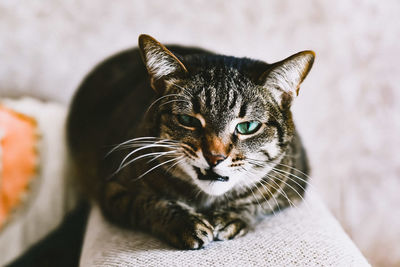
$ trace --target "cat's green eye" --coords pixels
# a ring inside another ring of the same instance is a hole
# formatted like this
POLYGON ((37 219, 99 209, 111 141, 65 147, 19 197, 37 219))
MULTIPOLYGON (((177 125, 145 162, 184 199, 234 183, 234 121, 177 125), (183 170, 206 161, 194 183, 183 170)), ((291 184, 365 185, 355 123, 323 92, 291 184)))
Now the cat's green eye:
POLYGON ((177 118, 179 122, 180 123, 184 126, 189 127, 200 128, 202 126, 200 121, 196 118, 195 117, 183 114, 179 114, 178 116, 177 114, 177 118))
POLYGON ((257 121, 246 121, 248 122, 244 122, 237 124, 236 129, 238 133, 245 135, 252 134, 256 132, 260 129, 261 125, 261 123, 257 121))

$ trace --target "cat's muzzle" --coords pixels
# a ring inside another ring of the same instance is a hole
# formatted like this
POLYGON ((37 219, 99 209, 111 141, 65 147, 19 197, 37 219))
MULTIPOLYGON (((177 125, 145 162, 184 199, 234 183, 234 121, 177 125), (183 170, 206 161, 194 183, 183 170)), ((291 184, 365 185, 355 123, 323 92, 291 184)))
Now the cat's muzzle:
POLYGON ((228 176, 222 176, 216 173, 211 169, 209 169, 203 170, 203 172, 198 168, 195 167, 196 172, 199 180, 204 180, 213 181, 226 182, 230 179, 229 178, 228 176))

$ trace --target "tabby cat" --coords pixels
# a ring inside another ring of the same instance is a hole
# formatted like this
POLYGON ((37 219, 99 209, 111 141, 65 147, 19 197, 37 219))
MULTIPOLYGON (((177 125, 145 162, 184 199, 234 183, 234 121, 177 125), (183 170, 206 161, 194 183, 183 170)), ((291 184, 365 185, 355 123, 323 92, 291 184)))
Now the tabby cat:
POLYGON ((95 68, 84 80, 73 99, 68 120, 68 142, 79 180, 82 184, 85 194, 94 198, 110 220, 125 227, 144 230, 158 236, 177 248, 186 249, 200 249, 214 240, 227 240, 242 236, 261 218, 298 203, 304 194, 308 170, 306 155, 294 126, 290 109, 292 101, 298 93, 300 84, 309 72, 314 60, 314 52, 303 51, 277 63, 271 64, 256 60, 219 55, 202 49, 177 46, 166 47, 148 35, 140 35, 139 47, 118 54, 106 60, 95 68))

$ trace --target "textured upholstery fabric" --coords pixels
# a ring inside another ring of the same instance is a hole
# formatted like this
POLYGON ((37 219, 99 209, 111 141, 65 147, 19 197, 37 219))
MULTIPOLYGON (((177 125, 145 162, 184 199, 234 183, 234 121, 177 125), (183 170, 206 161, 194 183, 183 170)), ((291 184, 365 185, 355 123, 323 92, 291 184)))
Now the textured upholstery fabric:
POLYGON ((308 197, 307 202, 295 208, 288 209, 274 216, 266 218, 252 231, 245 236, 236 240, 221 242, 214 242, 204 249, 193 251, 181 251, 172 248, 155 238, 143 233, 119 228, 106 221, 97 207, 92 210, 89 220, 81 258, 81 266, 369 266, 366 260, 345 233, 337 222, 318 199, 308 197))

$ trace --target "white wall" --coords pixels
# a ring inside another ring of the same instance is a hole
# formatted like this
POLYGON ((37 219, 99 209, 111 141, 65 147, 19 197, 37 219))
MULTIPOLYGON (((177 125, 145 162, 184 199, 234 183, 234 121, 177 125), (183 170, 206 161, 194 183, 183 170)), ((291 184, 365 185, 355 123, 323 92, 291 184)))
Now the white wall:
POLYGON ((221 0, 213 1, 134 1, 130 0, 110 1, 69 1, 53 0, 32 1, 2 0, 0 4, 0 94, 10 96, 25 94, 52 99, 67 103, 82 78, 93 65, 105 57, 119 50, 136 45, 139 33, 148 33, 163 42, 200 46, 225 54, 251 57, 272 62, 304 49, 316 50, 317 58, 313 69, 303 85, 294 108, 296 120, 310 154, 314 180, 329 206, 364 253, 375 263, 400 264, 400 252, 398 248, 400 237, 400 112, 400 52, 399 38, 400 34, 400 2, 395 0, 345 1, 290 1, 286 0, 258 1, 221 0))

